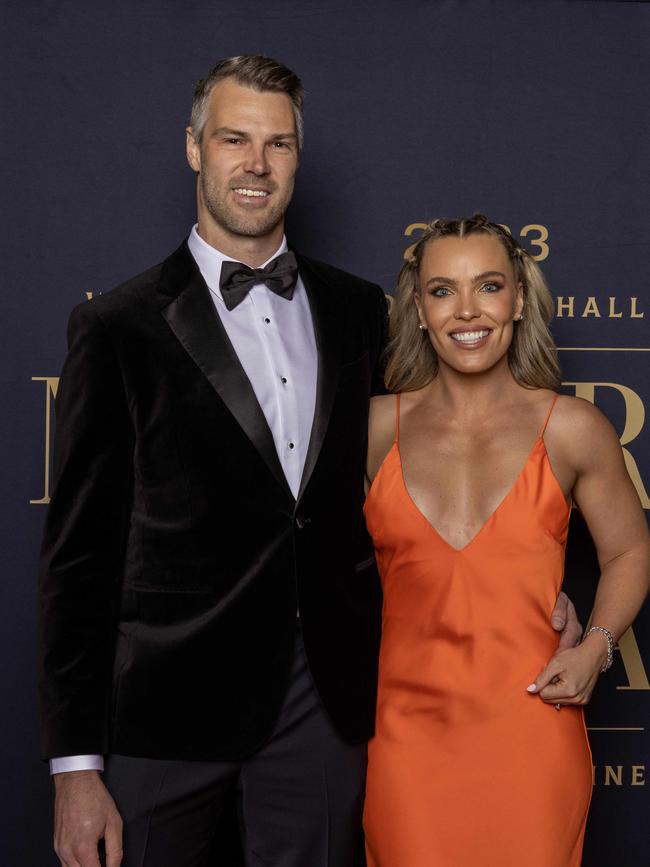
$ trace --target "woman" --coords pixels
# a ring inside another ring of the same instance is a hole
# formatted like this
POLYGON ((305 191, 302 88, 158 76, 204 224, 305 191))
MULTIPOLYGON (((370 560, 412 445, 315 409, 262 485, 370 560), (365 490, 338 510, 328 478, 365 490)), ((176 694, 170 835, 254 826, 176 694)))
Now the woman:
POLYGON ((602 414, 588 402, 555 393, 560 381, 556 352, 547 325, 552 313, 551 297, 538 266, 503 227, 478 214, 468 220, 435 220, 411 250, 402 269, 393 311, 386 383, 393 395, 374 398, 370 419, 366 519, 376 550, 385 595, 376 735, 370 745, 365 817, 368 867, 573 867, 579 865, 592 784, 591 758, 581 708, 588 700, 600 671, 609 666, 614 643, 636 615, 647 592, 650 560, 647 528, 637 495, 626 472, 617 436, 602 414), (581 509, 595 542, 602 570, 590 628, 579 647, 554 654, 557 641, 548 619, 563 579, 564 549, 572 501, 581 509))

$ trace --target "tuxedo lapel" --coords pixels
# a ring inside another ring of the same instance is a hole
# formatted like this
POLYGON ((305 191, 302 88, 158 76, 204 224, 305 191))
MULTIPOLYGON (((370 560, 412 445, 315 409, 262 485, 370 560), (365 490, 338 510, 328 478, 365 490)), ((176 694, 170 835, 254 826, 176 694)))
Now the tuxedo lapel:
POLYGON ((308 296, 313 323, 318 354, 318 368, 317 389, 314 418, 298 499, 306 488, 318 459, 327 429, 336 394, 341 362, 341 313, 337 306, 338 293, 314 268, 310 262, 302 257, 297 256, 299 271, 308 296))
POLYGON ((209 290, 185 243, 163 265, 161 290, 173 298, 163 310, 162 314, 179 341, 221 398, 264 460, 269 469, 285 492, 293 499, 276 451, 271 431, 250 383, 214 306, 209 290))

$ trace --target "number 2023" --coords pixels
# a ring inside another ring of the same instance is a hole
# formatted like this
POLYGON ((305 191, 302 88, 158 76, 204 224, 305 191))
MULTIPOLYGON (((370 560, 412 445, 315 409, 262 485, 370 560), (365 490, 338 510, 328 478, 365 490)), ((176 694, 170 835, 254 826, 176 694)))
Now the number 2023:
MULTIPOLYGON (((549 246, 547 242, 549 236, 548 229, 544 226, 540 224, 528 224, 520 229, 519 236, 527 239, 532 247, 536 248, 536 252, 531 252, 532 258, 539 262, 545 260, 549 254, 549 246)), ((407 226, 404 232, 405 237, 412 237, 414 233, 420 231, 424 232, 429 228, 428 224, 416 222, 407 226)), ((405 259, 411 251, 413 245, 411 245, 404 252, 405 259)), ((500 224, 511 234, 510 228, 504 224, 500 224)))

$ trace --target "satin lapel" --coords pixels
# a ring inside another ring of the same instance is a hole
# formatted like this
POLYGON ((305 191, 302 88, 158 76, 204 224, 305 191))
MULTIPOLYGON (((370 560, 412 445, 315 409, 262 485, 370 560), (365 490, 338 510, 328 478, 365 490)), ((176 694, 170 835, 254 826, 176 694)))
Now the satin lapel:
POLYGON ((316 401, 314 417, 310 439, 298 497, 300 499, 311 477, 323 444, 336 394, 340 370, 341 352, 341 335, 342 329, 341 314, 337 306, 338 292, 316 272, 311 264, 298 256, 299 272, 308 296, 313 323, 318 354, 318 372, 316 401))
POLYGON ((219 395, 253 444, 284 491, 294 500, 278 457, 270 429, 250 383, 216 311, 208 288, 186 247, 182 247, 164 264, 163 279, 168 288, 162 290, 169 292, 170 284, 176 283, 175 298, 161 311, 177 338, 219 395))

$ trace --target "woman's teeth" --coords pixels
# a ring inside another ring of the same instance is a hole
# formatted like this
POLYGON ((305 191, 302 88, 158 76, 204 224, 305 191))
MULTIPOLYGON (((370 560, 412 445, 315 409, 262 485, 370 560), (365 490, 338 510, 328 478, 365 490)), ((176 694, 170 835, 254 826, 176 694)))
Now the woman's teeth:
POLYGON ((476 342, 488 336, 490 330, 481 330, 477 331, 456 332, 450 335, 453 339, 459 342, 468 343, 476 342))

